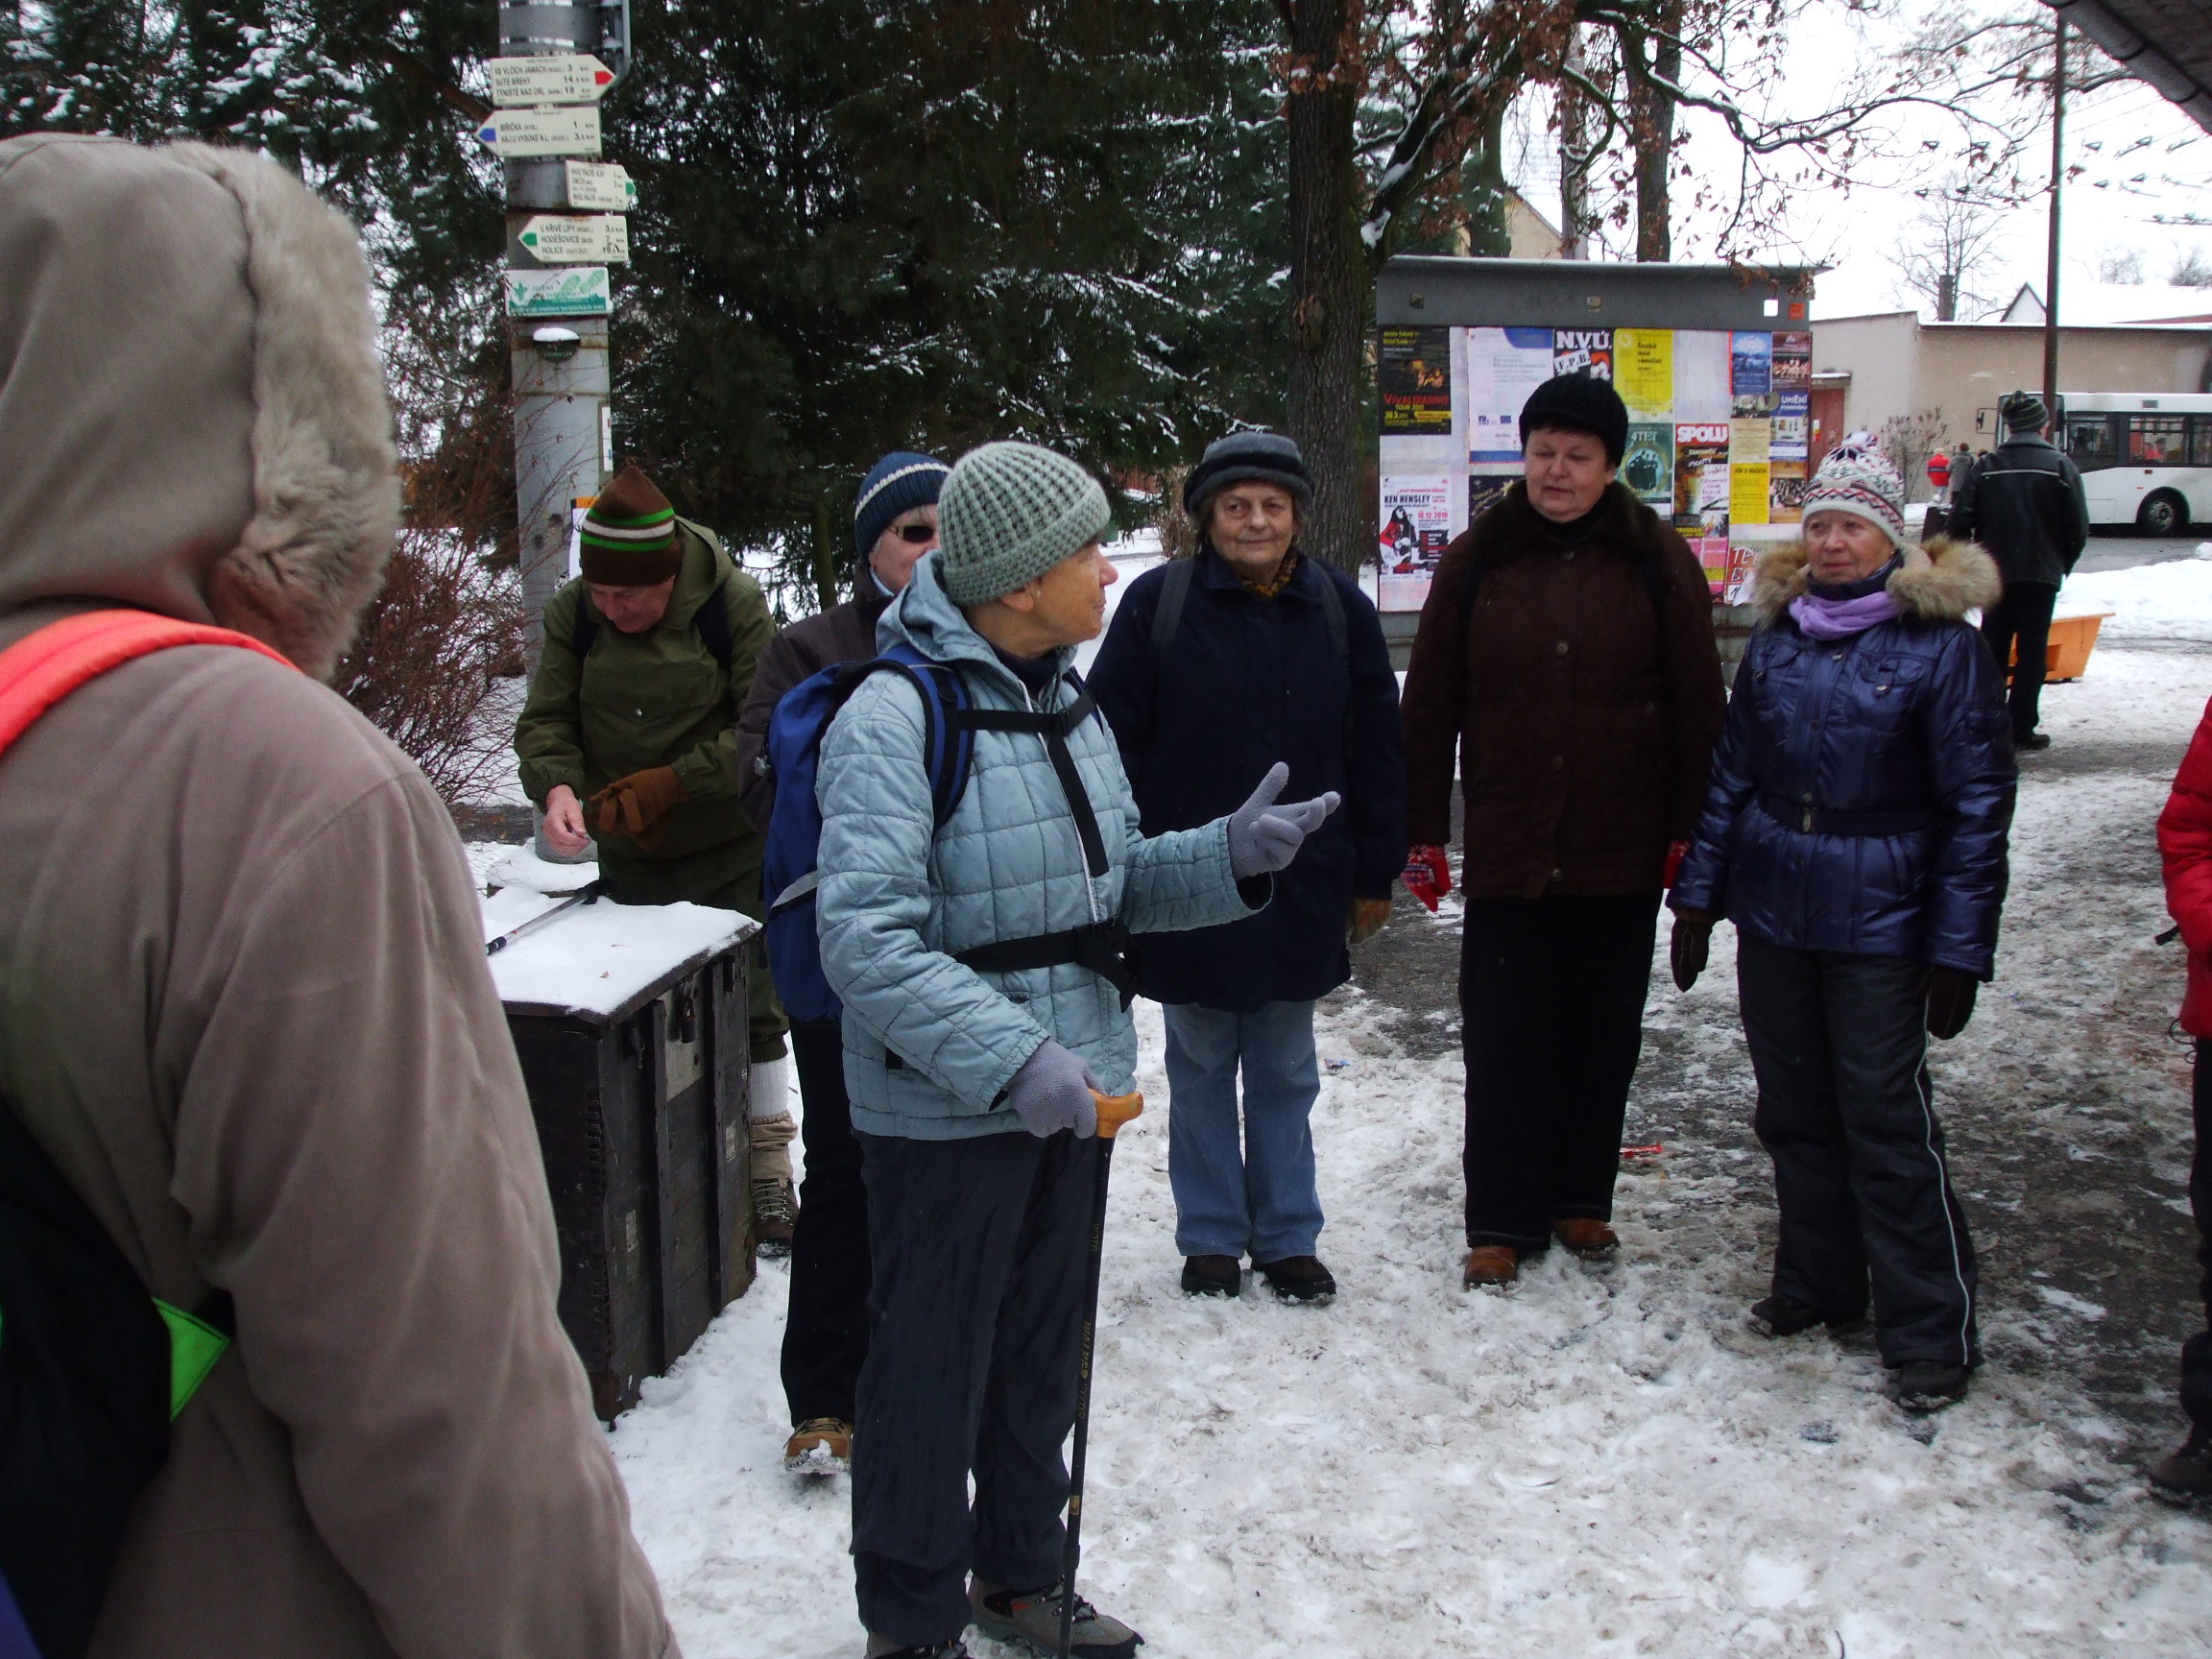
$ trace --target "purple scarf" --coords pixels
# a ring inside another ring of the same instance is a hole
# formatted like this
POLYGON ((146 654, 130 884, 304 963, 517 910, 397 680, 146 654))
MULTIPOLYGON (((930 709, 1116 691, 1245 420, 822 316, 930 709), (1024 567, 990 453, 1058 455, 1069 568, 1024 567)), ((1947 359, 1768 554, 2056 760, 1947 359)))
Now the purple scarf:
POLYGON ((1886 588, 1850 599, 1824 598, 1809 591, 1791 601, 1789 610, 1802 630, 1812 638, 1827 641, 1849 637, 1901 614, 1898 605, 1886 588))

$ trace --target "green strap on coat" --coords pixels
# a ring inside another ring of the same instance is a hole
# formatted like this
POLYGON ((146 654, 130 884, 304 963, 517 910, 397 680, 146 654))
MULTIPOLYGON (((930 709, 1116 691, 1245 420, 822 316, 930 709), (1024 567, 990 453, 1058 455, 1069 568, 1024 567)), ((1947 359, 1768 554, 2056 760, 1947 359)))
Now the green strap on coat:
POLYGON ((173 1421, 184 1408, 229 1347, 232 1339, 210 1323, 156 1298, 152 1299, 169 1332, 171 1357, 170 1416, 173 1421))

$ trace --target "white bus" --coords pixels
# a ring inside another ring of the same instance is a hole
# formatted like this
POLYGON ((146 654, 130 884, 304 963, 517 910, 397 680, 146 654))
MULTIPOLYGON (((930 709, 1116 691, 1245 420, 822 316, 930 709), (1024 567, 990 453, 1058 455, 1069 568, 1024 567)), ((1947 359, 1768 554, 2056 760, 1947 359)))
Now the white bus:
POLYGON ((2081 471, 2089 517, 2093 525, 2133 524, 2152 536, 2180 536, 2192 520, 2212 520, 2212 394, 2071 394, 2061 397, 2063 446, 2081 471))

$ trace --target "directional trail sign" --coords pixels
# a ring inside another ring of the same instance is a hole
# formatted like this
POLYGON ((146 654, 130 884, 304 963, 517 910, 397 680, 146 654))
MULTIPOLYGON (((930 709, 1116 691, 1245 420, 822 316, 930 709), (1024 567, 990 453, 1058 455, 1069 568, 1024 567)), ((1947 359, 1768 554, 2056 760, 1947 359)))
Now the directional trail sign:
POLYGON ((561 108, 499 109, 481 126, 476 136, 503 157, 545 156, 599 154, 601 147, 601 117, 595 106, 561 108))
POLYGON ((618 214, 595 215, 537 215, 525 220, 517 239, 536 258, 548 264, 598 264, 629 261, 626 219, 618 214))
POLYGON ((594 104, 613 86, 613 73, 595 57, 589 55, 498 57, 489 60, 493 104, 503 109, 536 106, 594 104))
POLYGON ((576 209, 624 212, 636 207, 638 190, 620 165, 570 160, 565 163, 566 204, 576 209))

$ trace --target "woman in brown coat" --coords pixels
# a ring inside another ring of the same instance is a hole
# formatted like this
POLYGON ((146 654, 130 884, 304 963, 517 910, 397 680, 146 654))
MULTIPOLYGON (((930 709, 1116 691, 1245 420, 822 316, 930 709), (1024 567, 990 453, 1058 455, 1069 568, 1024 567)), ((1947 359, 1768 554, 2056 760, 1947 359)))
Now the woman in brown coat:
POLYGON ((1619 1244, 1608 1223, 1626 1096, 1637 1064, 1658 908, 1673 844, 1686 841, 1696 819, 1724 705, 1706 579, 1685 541, 1614 478, 1625 445, 1626 409, 1608 382, 1564 375, 1534 392, 1521 415, 1526 476, 1445 552, 1421 617, 1402 706, 1408 770, 1409 889, 1449 888, 1444 854, 1456 758, 1465 799, 1464 924, 1460 997, 1466 1070, 1467 1286, 1510 1283, 1523 1257, 1559 1241, 1581 1256, 1606 1256, 1619 1244))

